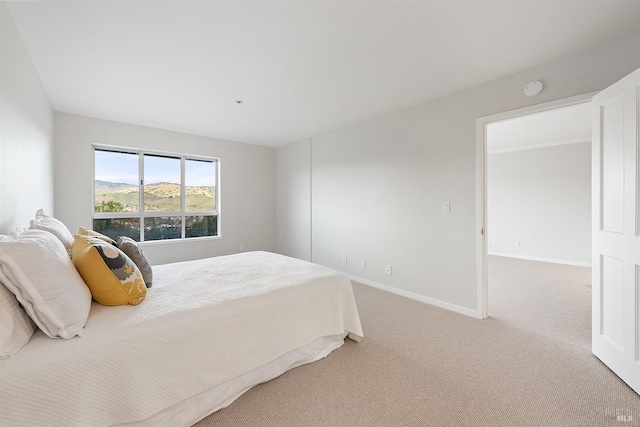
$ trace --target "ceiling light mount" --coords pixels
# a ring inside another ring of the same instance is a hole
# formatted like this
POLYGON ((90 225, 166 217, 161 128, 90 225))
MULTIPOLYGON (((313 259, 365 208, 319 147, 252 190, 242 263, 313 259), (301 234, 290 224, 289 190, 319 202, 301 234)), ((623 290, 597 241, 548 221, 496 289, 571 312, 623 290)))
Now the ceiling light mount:
POLYGON ((524 90, 524 94, 529 97, 532 97, 537 95, 542 92, 543 88, 544 87, 542 82, 537 80, 529 82, 525 85, 524 90))

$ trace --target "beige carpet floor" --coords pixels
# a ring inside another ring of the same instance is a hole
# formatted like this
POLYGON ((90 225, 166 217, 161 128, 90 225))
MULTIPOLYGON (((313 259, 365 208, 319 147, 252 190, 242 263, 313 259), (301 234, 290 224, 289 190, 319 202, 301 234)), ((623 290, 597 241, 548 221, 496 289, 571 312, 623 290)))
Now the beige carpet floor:
POLYGON ((617 426, 640 426, 640 397, 590 353, 590 272, 588 268, 571 267, 490 256, 490 319, 481 321, 356 283, 354 289, 366 337, 360 344, 350 340, 323 360, 294 369, 271 381, 253 388, 228 407, 198 422, 197 427, 230 426, 617 426), (618 421, 619 414, 629 421, 618 421))

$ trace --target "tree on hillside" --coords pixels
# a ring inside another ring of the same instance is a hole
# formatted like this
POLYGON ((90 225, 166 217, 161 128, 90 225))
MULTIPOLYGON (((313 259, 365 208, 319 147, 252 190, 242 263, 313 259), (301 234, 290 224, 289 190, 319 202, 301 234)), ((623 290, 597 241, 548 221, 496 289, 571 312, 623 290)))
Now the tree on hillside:
POLYGON ((102 201, 95 205, 95 212, 124 212, 124 205, 120 202, 111 200, 113 201, 102 201))

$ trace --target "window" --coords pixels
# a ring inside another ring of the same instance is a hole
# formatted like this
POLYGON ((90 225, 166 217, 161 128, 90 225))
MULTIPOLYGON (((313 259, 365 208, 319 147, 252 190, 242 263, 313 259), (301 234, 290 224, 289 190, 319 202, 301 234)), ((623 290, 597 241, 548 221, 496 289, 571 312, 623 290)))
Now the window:
POLYGON ((205 158, 94 147, 94 198, 93 229, 116 240, 118 236, 128 236, 137 241, 148 241, 218 236, 218 159, 205 158))

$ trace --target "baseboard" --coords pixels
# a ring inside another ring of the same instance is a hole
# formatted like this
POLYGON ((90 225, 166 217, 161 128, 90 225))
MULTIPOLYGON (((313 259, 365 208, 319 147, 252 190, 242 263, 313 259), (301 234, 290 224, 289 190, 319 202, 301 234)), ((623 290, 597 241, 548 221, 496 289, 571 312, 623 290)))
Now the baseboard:
POLYGON ((389 286, 366 279, 343 273, 351 280, 388 292, 435 306, 441 308, 461 314, 479 319, 483 319, 481 315, 478 311, 470 309, 453 304, 420 295, 415 293, 389 286))
POLYGON ((551 263, 568 265, 586 267, 592 267, 592 263, 585 263, 573 261, 553 259, 549 258, 536 257, 521 255, 517 255, 505 253, 493 252, 488 252, 488 255, 500 256, 505 257, 527 260, 544 262, 551 263))

